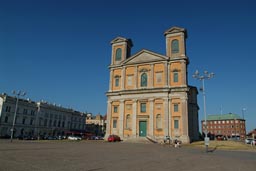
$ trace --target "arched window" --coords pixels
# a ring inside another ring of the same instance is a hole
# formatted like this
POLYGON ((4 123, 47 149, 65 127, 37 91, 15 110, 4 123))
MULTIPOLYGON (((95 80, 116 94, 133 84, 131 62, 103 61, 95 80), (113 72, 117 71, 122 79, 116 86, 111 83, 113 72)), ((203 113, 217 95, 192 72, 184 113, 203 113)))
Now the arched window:
POLYGON ((178 53, 179 51, 179 41, 176 39, 172 41, 171 46, 171 52, 174 53, 178 53))
POLYGON ((144 72, 141 76, 141 87, 147 87, 147 74, 145 73, 144 72))
POLYGON ((156 119, 156 129, 161 129, 162 128, 162 124, 161 115, 159 114, 157 114, 156 119))
POLYGON ((115 59, 116 61, 120 61, 121 59, 122 53, 122 49, 120 48, 119 47, 116 51, 115 59))
POLYGON ((129 113, 126 117, 126 129, 130 129, 131 127, 131 117, 129 113))

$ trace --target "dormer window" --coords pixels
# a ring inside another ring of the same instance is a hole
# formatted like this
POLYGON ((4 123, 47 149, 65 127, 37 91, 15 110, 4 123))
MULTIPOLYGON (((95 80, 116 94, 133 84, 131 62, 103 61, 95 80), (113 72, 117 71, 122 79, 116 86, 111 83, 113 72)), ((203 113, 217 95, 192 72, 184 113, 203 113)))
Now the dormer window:
POLYGON ((115 59, 116 61, 120 61, 122 56, 122 49, 120 48, 119 47, 116 51, 115 59))
POLYGON ((171 50, 172 54, 177 53, 179 53, 179 42, 176 38, 175 40, 172 40, 171 45, 171 50))

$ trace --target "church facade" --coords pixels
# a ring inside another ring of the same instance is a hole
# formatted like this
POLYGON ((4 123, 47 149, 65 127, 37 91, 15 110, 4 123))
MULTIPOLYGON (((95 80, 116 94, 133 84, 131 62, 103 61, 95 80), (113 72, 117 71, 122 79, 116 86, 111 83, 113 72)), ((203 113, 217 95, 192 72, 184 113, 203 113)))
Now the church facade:
POLYGON ((186 46, 187 31, 183 28, 173 27, 164 32, 166 43, 166 54, 163 55, 144 49, 131 56, 131 49, 133 45, 131 39, 127 39, 122 37, 118 37, 111 41, 112 48, 111 63, 109 67, 110 73, 109 89, 106 94, 108 99, 107 104, 107 124, 106 137, 111 134, 119 135, 123 140, 130 139, 134 139, 142 137, 147 137, 160 142, 167 136, 178 139, 185 143, 197 140, 199 131, 198 121, 197 88, 188 85, 187 73, 187 67, 189 63, 189 59, 186 55, 186 46))

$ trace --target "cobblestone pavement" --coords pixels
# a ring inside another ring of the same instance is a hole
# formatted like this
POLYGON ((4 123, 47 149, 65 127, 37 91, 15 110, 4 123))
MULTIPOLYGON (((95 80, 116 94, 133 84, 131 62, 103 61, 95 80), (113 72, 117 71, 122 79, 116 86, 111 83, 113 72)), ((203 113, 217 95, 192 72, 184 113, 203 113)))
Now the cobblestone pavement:
POLYGON ((205 153, 204 149, 196 149, 189 147, 174 148, 157 144, 129 143, 122 142, 118 143, 109 143, 101 141, 20 141, 16 140, 11 143, 7 140, 0 140, 0 170, 3 171, 47 171, 45 170, 52 171, 98 171, 104 170, 127 171, 152 171, 150 170, 159 171, 163 170, 180 171, 235 171, 255 171, 256 167, 256 153, 254 152, 223 151, 217 150, 210 153, 205 153))

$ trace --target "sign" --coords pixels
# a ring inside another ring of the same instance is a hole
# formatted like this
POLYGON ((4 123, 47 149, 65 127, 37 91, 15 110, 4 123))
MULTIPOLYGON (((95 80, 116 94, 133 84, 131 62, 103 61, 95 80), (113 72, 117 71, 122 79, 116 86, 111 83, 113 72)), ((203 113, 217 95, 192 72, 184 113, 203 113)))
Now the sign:
POLYGON ((205 140, 205 145, 209 146, 209 141, 210 141, 209 137, 205 137, 204 142, 205 140))

